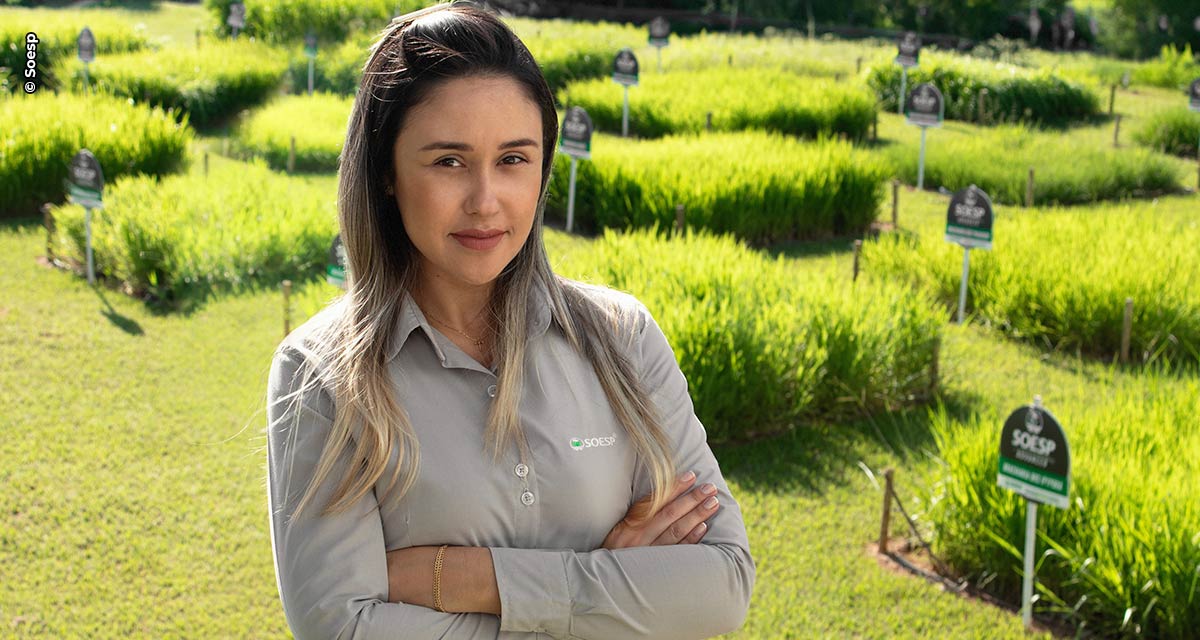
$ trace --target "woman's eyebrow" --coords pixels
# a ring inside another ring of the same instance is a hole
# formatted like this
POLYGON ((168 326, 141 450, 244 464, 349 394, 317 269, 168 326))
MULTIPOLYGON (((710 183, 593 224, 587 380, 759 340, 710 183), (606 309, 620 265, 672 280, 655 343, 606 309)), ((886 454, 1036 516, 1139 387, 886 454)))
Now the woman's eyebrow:
MULTIPOLYGON (((420 148, 418 151, 441 150, 472 151, 474 150, 472 146, 462 142, 444 141, 435 141, 420 148)), ((536 147, 538 143, 530 138, 523 138, 505 142, 498 146, 498 150, 502 150, 526 146, 531 146, 536 147)))

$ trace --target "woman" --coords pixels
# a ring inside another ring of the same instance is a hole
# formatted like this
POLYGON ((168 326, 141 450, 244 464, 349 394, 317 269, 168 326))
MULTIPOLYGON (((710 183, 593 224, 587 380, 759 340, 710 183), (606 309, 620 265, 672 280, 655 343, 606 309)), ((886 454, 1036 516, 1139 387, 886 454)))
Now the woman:
POLYGON ((628 295, 563 279, 552 272, 543 246, 542 216, 557 136, 557 116, 550 91, 529 52, 502 22, 476 7, 446 4, 397 18, 373 47, 354 106, 340 168, 339 219, 351 274, 347 294, 286 338, 275 354, 268 389, 268 489, 276 575, 287 620, 296 638, 633 638, 701 638, 732 631, 743 623, 753 586, 755 569, 740 512, 721 476, 669 345, 646 308, 628 295))

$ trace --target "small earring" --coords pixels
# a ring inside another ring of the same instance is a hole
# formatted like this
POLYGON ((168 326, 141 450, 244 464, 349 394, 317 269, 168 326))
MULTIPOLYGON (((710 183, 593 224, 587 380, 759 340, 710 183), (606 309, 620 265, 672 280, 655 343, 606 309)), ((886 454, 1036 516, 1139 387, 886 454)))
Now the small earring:
POLYGON ((389 184, 385 187, 385 191, 387 195, 394 195, 394 190, 393 186, 389 184))

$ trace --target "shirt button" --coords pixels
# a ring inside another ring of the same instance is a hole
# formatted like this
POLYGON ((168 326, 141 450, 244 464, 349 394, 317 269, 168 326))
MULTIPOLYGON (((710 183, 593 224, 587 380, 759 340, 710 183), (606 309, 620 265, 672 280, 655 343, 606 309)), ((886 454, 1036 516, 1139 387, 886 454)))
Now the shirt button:
POLYGON ((489 397, 494 398, 497 392, 497 386, 493 384, 488 387, 487 390, 489 397))
POLYGON ((515 474, 519 477, 523 478, 527 476, 529 469, 527 465, 522 463, 515 466, 515 474))
POLYGON ((525 506, 529 506, 533 504, 535 500, 534 494, 529 491, 525 491, 521 496, 521 501, 525 506))

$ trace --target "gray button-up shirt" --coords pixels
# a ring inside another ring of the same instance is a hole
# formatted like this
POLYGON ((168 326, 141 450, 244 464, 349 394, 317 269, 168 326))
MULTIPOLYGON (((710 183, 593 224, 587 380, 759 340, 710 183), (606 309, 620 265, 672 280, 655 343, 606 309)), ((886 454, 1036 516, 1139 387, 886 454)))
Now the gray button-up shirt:
POLYGON ((403 499, 378 502, 393 468, 351 509, 333 516, 319 516, 338 479, 330 477, 298 519, 290 517, 313 474, 335 414, 332 394, 324 388, 291 405, 282 398, 297 388, 301 357, 296 347, 341 309, 336 303, 288 336, 275 353, 268 388, 268 485, 272 541, 278 586, 288 622, 296 638, 704 638, 734 630, 745 620, 756 572, 739 506, 730 493, 693 409, 686 382, 663 333, 645 307, 630 295, 597 287, 593 294, 635 307, 639 319, 630 354, 673 442, 678 470, 695 470, 698 484, 714 482, 721 505, 701 543, 606 550, 598 547, 635 500, 651 492, 649 476, 613 412, 588 361, 573 351, 550 317, 547 292, 540 284, 531 297, 526 381, 519 412, 532 457, 521 463, 514 443, 505 462, 494 464, 483 440, 488 408, 496 394, 497 372, 481 365, 431 326, 411 297, 406 294, 389 365, 396 396, 410 418, 420 443, 419 476, 403 499), (493 558, 502 614, 444 613, 417 605, 389 602, 385 552, 406 547, 443 544, 488 547, 493 558))

